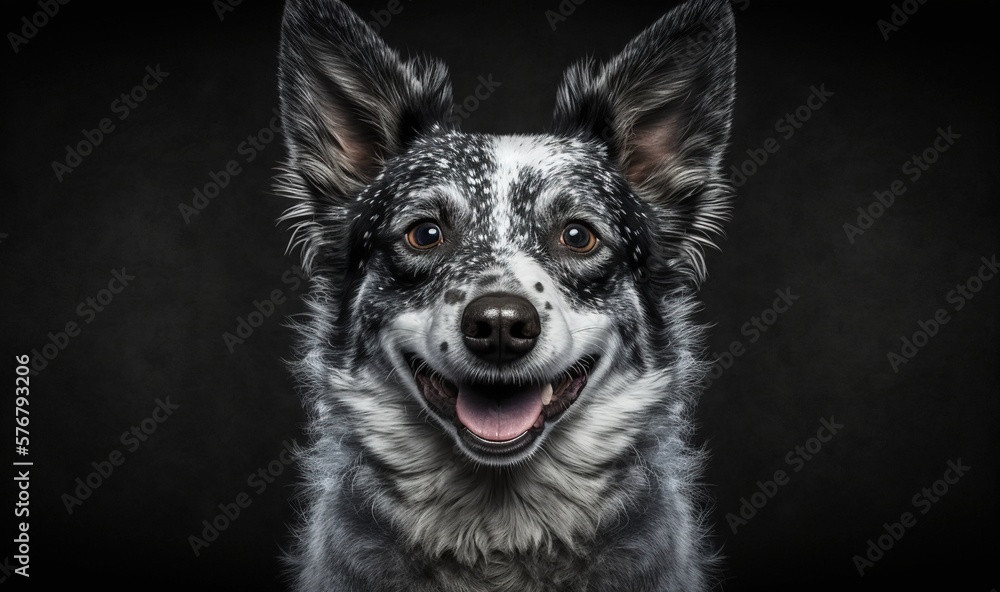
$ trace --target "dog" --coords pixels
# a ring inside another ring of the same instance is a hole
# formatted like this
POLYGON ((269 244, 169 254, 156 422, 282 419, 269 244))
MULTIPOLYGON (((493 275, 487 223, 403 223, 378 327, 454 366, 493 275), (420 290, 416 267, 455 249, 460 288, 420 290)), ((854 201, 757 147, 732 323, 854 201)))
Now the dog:
POLYGON ((558 90, 551 130, 539 135, 483 135, 458 132, 447 69, 431 57, 402 58, 339 0, 288 0, 282 24, 279 66, 281 110, 288 156, 276 184, 294 202, 284 217, 311 281, 304 320, 293 321, 300 343, 291 362, 308 415, 309 442, 301 451, 300 522, 288 556, 296 590, 348 592, 648 592, 708 590, 714 583, 717 556, 708 533, 706 499, 698 482, 705 452, 692 444, 692 413, 704 375, 703 328, 693 321, 697 290, 706 276, 704 254, 730 216, 732 193, 721 172, 735 94, 735 39, 733 11, 725 0, 690 0, 667 13, 604 63, 587 58, 568 69, 558 90))

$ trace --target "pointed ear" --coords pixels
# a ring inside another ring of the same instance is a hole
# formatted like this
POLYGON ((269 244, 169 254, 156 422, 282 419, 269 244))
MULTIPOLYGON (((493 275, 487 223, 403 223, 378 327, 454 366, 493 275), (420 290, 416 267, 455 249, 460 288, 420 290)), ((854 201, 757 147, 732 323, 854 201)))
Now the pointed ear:
POLYGON ((735 89, 735 32, 733 15, 728 0, 690 0, 672 10, 627 45, 624 51, 601 66, 587 60, 569 69, 559 90, 554 122, 554 132, 601 142, 632 188, 661 214, 661 231, 677 249, 670 266, 679 266, 697 282, 704 278, 703 247, 712 243, 729 211, 729 189, 722 178, 721 163, 728 140, 735 89))
POLYGON ((303 244, 303 259, 307 268, 316 254, 325 226, 336 225, 348 199, 360 192, 381 171, 386 160, 401 151, 418 136, 446 130, 453 98, 446 68, 435 60, 419 58, 404 62, 368 26, 339 0, 289 0, 285 7, 279 62, 279 86, 284 133, 289 153, 286 171, 279 182, 279 190, 300 200, 283 218, 295 221, 292 244, 303 244))

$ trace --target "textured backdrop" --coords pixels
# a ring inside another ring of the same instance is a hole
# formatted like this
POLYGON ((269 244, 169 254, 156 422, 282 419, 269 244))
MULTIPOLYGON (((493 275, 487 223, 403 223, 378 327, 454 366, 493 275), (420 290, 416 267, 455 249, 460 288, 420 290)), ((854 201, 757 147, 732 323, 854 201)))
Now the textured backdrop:
MULTIPOLYGON (((997 141, 995 35, 982 2, 776 2, 735 1, 739 43, 738 96, 728 168, 739 193, 721 252, 711 252, 701 320, 713 324, 706 354, 719 359, 698 411, 698 440, 712 452, 704 480, 715 507, 712 522, 724 559, 724 590, 856 590, 916 581, 944 589, 988 592, 997 587, 998 470, 997 141)), ((46 1, 4 4, 3 205, 0 221, 4 373, 13 390, 18 355, 30 356, 29 452, 21 457, 8 439, 4 500, 13 509, 18 496, 13 461, 30 461, 30 572, 36 585, 69 575, 115 588, 283 589, 279 555, 287 540, 296 474, 285 449, 303 440, 301 408, 282 360, 292 343, 283 318, 302 312, 303 283, 276 220, 287 204, 270 192, 271 179, 284 151, 274 118, 280 3, 217 2, 108 4, 46 1)), ((671 3, 622 4, 600 1, 450 2, 376 0, 350 3, 404 53, 432 53, 449 63, 464 131, 539 132, 547 125, 561 71, 586 53, 605 58, 669 8, 671 3)), ((20 586, 14 542, 0 548, 3 586, 20 586)), ((5 430, 14 431, 14 390, 2 408, 5 430)))

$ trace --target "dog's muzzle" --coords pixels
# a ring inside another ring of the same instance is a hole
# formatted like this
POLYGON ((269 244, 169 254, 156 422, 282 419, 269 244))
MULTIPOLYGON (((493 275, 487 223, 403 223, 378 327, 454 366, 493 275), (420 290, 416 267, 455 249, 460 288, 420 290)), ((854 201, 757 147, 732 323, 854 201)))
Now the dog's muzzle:
POLYGON ((491 376, 503 375, 503 369, 512 367, 534 349, 543 331, 538 311, 527 298, 509 293, 489 293, 473 300, 465 307, 460 327, 464 343, 478 368, 471 369, 463 376, 445 376, 413 353, 404 353, 418 388, 431 410, 442 419, 454 426, 459 440, 467 452, 476 459, 493 464, 513 462, 524 457, 546 429, 546 422, 554 422, 573 404, 585 386, 597 358, 588 356, 576 361, 554 376, 522 376, 518 379, 483 379, 482 375, 491 376))
POLYGON ((579 360, 554 377, 540 377, 529 382, 483 382, 470 378, 453 381, 443 376, 414 355, 406 355, 419 391, 434 414, 456 429, 456 434, 466 449, 475 459, 492 464, 518 461, 543 433, 549 423, 557 421, 577 399, 584 388, 597 359, 589 356, 579 360))

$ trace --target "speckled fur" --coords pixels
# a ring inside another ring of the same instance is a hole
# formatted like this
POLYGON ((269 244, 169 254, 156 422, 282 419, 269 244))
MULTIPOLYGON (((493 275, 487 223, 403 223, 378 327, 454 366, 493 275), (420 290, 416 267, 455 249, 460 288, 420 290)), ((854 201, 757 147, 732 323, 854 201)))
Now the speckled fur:
POLYGON ((278 189, 297 201, 286 215, 312 280, 294 373, 299 377, 309 418, 310 443, 300 454, 306 480, 300 493, 302 516, 290 560, 297 590, 344 592, 651 592, 708 590, 713 554, 705 540, 705 504, 696 485, 703 454, 691 447, 691 415, 703 373, 699 328, 690 320, 697 288, 705 274, 702 250, 720 232, 730 197, 719 171, 732 109, 735 41, 731 11, 724 0, 692 0, 667 14, 603 66, 586 61, 570 69, 558 94, 554 124, 547 135, 503 136, 464 134, 450 127, 451 89, 445 68, 431 59, 402 60, 349 10, 336 0, 290 0, 285 11, 280 67, 282 107, 289 155, 278 189), (443 376, 460 379, 549 381, 585 355, 599 358, 580 397, 517 462, 493 466, 466 455, 454 426, 427 407, 403 355, 414 355, 443 376), (494 290, 519 294, 538 309, 543 331, 530 355, 504 366, 486 364, 466 351, 458 326, 466 303, 494 290), (559 246, 560 231, 572 220, 589 223, 602 242, 592 254, 581 256, 559 246), (411 225, 426 218, 439 222, 445 241, 426 254, 407 248, 402 238, 411 225))

